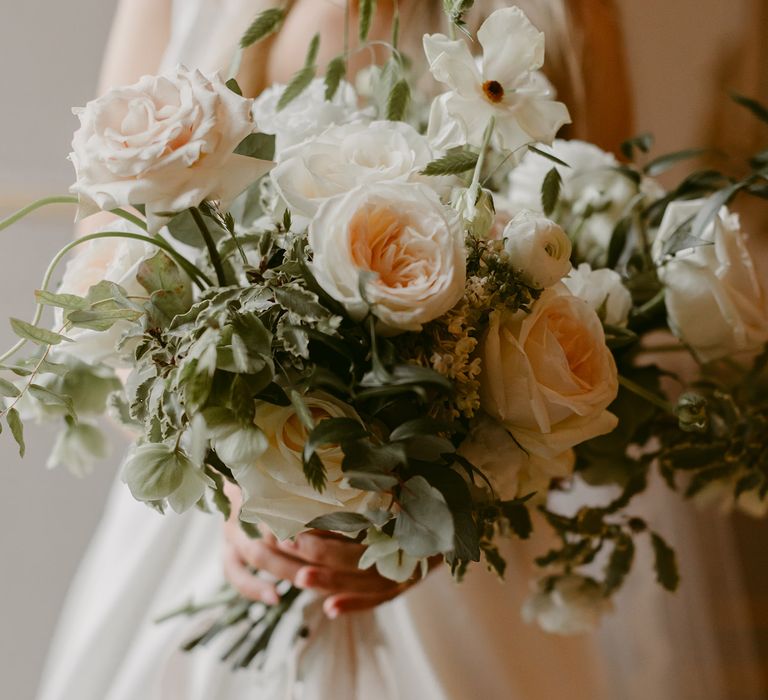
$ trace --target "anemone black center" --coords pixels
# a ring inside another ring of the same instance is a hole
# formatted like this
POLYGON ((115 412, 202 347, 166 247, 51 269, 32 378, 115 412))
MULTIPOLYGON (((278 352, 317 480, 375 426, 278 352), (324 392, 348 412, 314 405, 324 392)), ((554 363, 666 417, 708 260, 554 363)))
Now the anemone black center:
POLYGON ((486 96, 491 102, 495 103, 502 102, 504 95, 504 90, 501 84, 498 81, 490 80, 483 83, 483 90, 486 96))

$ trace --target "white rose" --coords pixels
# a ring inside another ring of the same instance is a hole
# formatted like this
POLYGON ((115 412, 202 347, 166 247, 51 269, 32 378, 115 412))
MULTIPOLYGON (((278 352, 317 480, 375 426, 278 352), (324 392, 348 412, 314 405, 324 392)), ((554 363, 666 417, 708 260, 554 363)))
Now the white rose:
POLYGON ((455 211, 443 204, 433 190, 424 185, 413 183, 379 183, 359 187, 342 196, 327 200, 320 208, 309 228, 309 242, 314 252, 312 267, 319 283, 328 294, 342 304, 353 318, 360 319, 366 315, 370 302, 384 332, 417 331, 425 324, 450 310, 463 295, 466 273, 466 252, 459 217, 455 211), (365 299, 361 293, 361 284, 365 289, 365 299))
POLYGON ((489 480, 497 497, 502 500, 512 500, 535 492, 537 503, 546 497, 550 481, 555 478, 563 478, 571 475, 574 464, 574 455, 571 449, 553 458, 545 458, 532 453, 528 454, 521 448, 499 422, 483 414, 472 426, 469 434, 462 443, 457 452, 482 472, 489 480))
POLYGON ((297 97, 279 111, 277 107, 287 85, 277 84, 263 91, 253 104, 253 114, 262 132, 275 135, 276 158, 279 162, 285 149, 321 133, 330 126, 349 123, 365 117, 367 113, 360 111, 357 106, 357 96, 353 87, 343 80, 332 100, 325 100, 325 86, 323 78, 317 78, 297 97))
POLYGON ((602 615, 612 609, 611 601, 604 597, 599 584, 592 579, 574 574, 570 574, 557 579, 551 590, 546 590, 546 585, 540 583, 537 590, 524 604, 522 611, 523 619, 530 624, 535 622, 546 632, 564 635, 574 635, 588 633, 595 629, 602 615))
POLYGON ((130 205, 145 205, 148 223, 153 232, 161 226, 161 212, 177 212, 198 205, 205 199, 231 200, 268 170, 272 163, 234 154, 235 147, 256 128, 251 113, 252 101, 242 98, 227 88, 218 76, 208 79, 199 72, 179 67, 171 74, 160 76, 145 76, 133 85, 114 89, 75 112, 82 124, 73 137, 71 157, 78 177, 70 191, 78 194, 85 214, 95 209, 109 210, 130 205))
POLYGON ((665 244, 680 226, 699 212, 705 199, 685 202, 673 202, 667 208, 653 247, 653 254, 658 266, 659 277, 666 287, 665 300, 669 325, 675 335, 692 348, 702 362, 708 362, 734 353, 758 350, 768 339, 768 299, 746 245, 746 236, 741 230, 738 216, 723 207, 701 235, 706 244, 680 251, 667 260, 663 253, 665 244))
MULTIPOLYGON (((542 211, 541 186, 548 172, 554 167, 560 174, 562 181, 559 201, 573 221, 566 226, 578 229, 576 246, 581 256, 590 259, 597 259, 607 251, 615 226, 626 213, 627 206, 638 193, 638 188, 633 182, 616 170, 620 164, 614 156, 589 143, 576 140, 558 140, 554 141, 551 147, 541 146, 542 150, 567 163, 570 167, 557 165, 535 153, 528 151, 518 166, 511 171, 508 197, 512 207, 542 211)), ((655 192, 654 183, 647 182, 641 185, 642 192, 655 192)))
MULTIPOLYGON (((264 522, 281 540, 292 537, 306 529, 306 524, 319 516, 341 511, 362 513, 384 505, 381 494, 358 490, 348 485, 341 469, 343 453, 338 446, 320 447, 316 453, 326 468, 327 482, 323 491, 319 492, 308 483, 302 468, 302 451, 307 438, 307 432, 292 406, 284 407, 258 402, 254 421, 267 437, 266 450, 248 465, 240 465, 234 469, 235 477, 243 492, 242 518, 247 521, 264 522)), ((325 418, 344 417, 359 419, 353 409, 330 395, 318 393, 304 397, 305 402, 317 423, 325 418)))
MULTIPOLYGON (((147 292, 137 280, 136 276, 141 263, 155 254, 158 249, 149 243, 133 239, 119 238, 101 238, 91 240, 76 248, 73 257, 68 261, 58 293, 85 296, 91 287, 102 281, 109 281, 120 285, 129 296, 148 296, 147 292)), ((71 328, 65 333, 73 342, 59 344, 55 351, 67 353, 84 362, 92 364, 104 362, 113 366, 122 366, 116 347, 123 334, 132 326, 131 321, 117 321, 107 332, 81 328, 71 328)), ((140 229, 123 220, 117 220, 102 230, 143 233, 140 229)), ((64 323, 63 309, 55 308, 55 330, 60 330, 64 323)))
POLYGON ((582 300, 570 294, 563 284, 559 284, 544 291, 529 312, 493 311, 480 348, 483 365, 481 377, 481 405, 487 413, 501 422, 526 451, 545 457, 555 457, 577 444, 614 430, 617 418, 606 410, 619 391, 616 365, 605 341, 602 325, 596 313, 582 300))
POLYGON ((329 128, 320 135, 283 151, 280 164, 271 172, 272 181, 293 212, 311 219, 323 202, 334 196, 345 193, 359 185, 380 182, 404 182, 418 178, 418 174, 434 157, 426 139, 411 126, 402 122, 376 121, 369 124, 362 122, 329 128))
POLYGON ((571 241, 561 227, 546 217, 529 210, 524 210, 517 213, 509 222, 503 232, 504 247, 515 270, 519 272, 523 281, 535 288, 542 289, 549 287, 562 279, 571 269, 570 257, 572 249, 571 241))
POLYGON ((563 281, 571 293, 587 302, 598 314, 606 325, 622 327, 626 326, 632 306, 632 298, 628 289, 623 285, 620 275, 613 270, 605 268, 593 270, 588 263, 582 263, 567 276, 563 281))

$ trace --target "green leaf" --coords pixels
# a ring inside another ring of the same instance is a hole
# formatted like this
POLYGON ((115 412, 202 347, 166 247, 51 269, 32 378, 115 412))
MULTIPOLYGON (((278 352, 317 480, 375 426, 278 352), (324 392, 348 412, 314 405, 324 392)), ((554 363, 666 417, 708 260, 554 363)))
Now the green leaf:
POLYGON ((757 100, 745 96, 737 93, 731 93, 731 97, 733 101, 749 110, 755 116, 762 121, 768 123, 768 108, 757 100))
POLYGON ((30 384, 28 391, 35 399, 46 405, 60 406, 66 410, 72 416, 76 415, 73 403, 71 397, 60 394, 37 384, 30 384))
POLYGON ((523 501, 519 500, 514 500, 501 503, 501 511, 507 521, 515 534, 521 539, 527 539, 531 535, 533 528, 530 512, 523 501))
POLYGON ((229 520, 231 513, 231 503, 224 490, 224 478, 220 473, 213 469, 208 468, 206 472, 213 481, 215 488, 213 488, 213 502, 218 511, 221 513, 225 520, 229 520))
POLYGON ((710 196, 697 213, 693 220, 691 228, 691 234, 694 239, 701 239, 705 230, 723 206, 727 205, 740 190, 745 188, 749 183, 748 181, 742 181, 734 184, 710 196))
POLYGON ((163 443, 148 443, 138 447, 128 457, 123 467, 123 480, 128 486, 135 499, 142 501, 151 501, 162 500, 170 496, 182 483, 186 468, 194 468, 186 456, 182 453, 163 443))
POLYGON ((699 156, 708 152, 708 149, 696 148, 694 149, 686 149, 674 152, 655 158, 645 165, 643 171, 646 175, 653 176, 659 175, 679 162, 699 156))
POLYGON ((358 532, 368 527, 372 524, 368 517, 359 513, 349 512, 337 512, 320 516, 307 523, 306 527, 322 530, 344 532, 358 532))
POLYGON ((372 22, 376 9, 376 0, 360 0, 359 5, 359 39, 361 43, 367 40, 372 22))
POLYGON ((403 120, 410 100, 410 87, 408 81, 404 79, 400 79, 393 86, 388 96, 386 110, 386 119, 392 121, 399 121, 403 120))
POLYGON ((427 176, 455 175, 474 169, 477 163, 478 157, 477 153, 462 147, 451 149, 442 157, 428 163, 420 173, 427 176))
POLYGON ((231 78, 225 82, 225 86, 233 92, 239 96, 243 96, 242 90, 239 85, 235 78, 231 78))
POLYGON ((20 394, 20 390, 11 382, 5 379, 0 377, 0 396, 12 398, 17 398, 20 394))
POLYGON ((8 409, 6 416, 7 423, 11 431, 12 435, 18 446, 20 456, 24 457, 26 448, 25 447, 23 425, 17 409, 12 407, 8 409))
POLYGON ((401 509, 396 521, 394 535, 403 550, 412 556, 422 558, 453 550, 454 543, 454 524, 452 515, 441 492, 430 485, 424 477, 414 476, 403 484, 399 501, 401 509))
POLYGON ((310 432, 315 428, 314 420, 310 411, 306 404, 302 395, 297 390, 293 389, 290 392, 289 396, 292 405, 299 419, 307 431, 310 432))
POLYGON ((567 163, 559 158, 550 153, 532 145, 528 145, 528 150, 548 160, 564 167, 570 168, 571 166, 567 163))
POLYGON ((68 294, 57 294, 42 290, 36 290, 35 295, 38 303, 44 305, 57 307, 68 310, 84 309, 88 307, 88 303, 85 298, 79 296, 68 294))
POLYGON ((325 98, 328 102, 333 99, 337 91, 342 80, 346 74, 346 63, 344 55, 340 55, 331 60, 327 67, 325 77, 325 98))
POLYGON ((337 444, 342 444, 367 437, 367 433, 362 424, 353 418, 339 417, 323 419, 312 429, 308 436, 303 449, 304 459, 309 460, 311 456, 319 447, 337 444))
POLYGON ((64 341, 69 341, 69 339, 62 335, 46 329, 37 327, 20 319, 11 318, 10 323, 13 330, 16 335, 23 339, 29 340, 37 344, 44 345, 56 345, 64 341))
POLYGON ((648 152, 653 144, 653 136, 648 133, 644 133, 623 142, 620 146, 621 153, 629 160, 633 161, 635 157, 635 150, 641 150, 644 154, 648 152))
POLYGON ((361 471, 351 470, 344 473, 349 485, 353 488, 366 491, 383 492, 389 491, 398 483, 398 479, 391 475, 383 473, 370 471, 361 471))
POLYGON ((305 60, 305 67, 315 67, 316 62, 319 51, 320 41, 320 34, 316 33, 311 40, 305 60))
POLYGON ((302 93, 311 83, 315 76, 315 71, 314 67, 305 67, 296 72, 286 87, 278 102, 277 111, 282 110, 302 93))
POLYGON ((557 204, 559 197, 562 184, 562 179, 556 167, 549 170, 542 183, 541 194, 541 203, 544 214, 548 216, 552 214, 557 204))
POLYGON ((317 453, 313 452, 308 459, 303 459, 302 463, 304 475, 308 482, 314 489, 320 493, 324 490, 327 478, 325 466, 317 453))
POLYGON ((265 134, 261 132, 250 134, 243 139, 234 150, 235 154, 241 155, 262 160, 271 161, 274 159, 275 149, 275 134, 265 134))
POLYGON ((667 591, 675 591, 679 583, 679 575, 675 552, 666 542, 661 536, 654 532, 651 532, 651 540, 655 558, 655 567, 657 580, 667 591))
POLYGON ((264 11, 258 15, 243 35, 240 41, 240 46, 244 49, 265 38, 279 29, 285 19, 286 11, 281 8, 272 8, 264 11))
POLYGON ((614 228, 609 245, 607 256, 606 267, 613 269, 617 266, 620 258, 625 249, 629 233, 632 227, 632 217, 628 216, 619 220, 614 228))
POLYGON ((436 435, 442 432, 448 432, 451 428, 450 424, 428 417, 421 417, 403 423, 396 427, 390 434, 389 440, 393 442, 406 439, 428 435, 436 435))
POLYGON ((604 585, 606 596, 620 587, 631 568, 635 551, 634 543, 630 536, 622 533, 616 540, 606 568, 606 573, 604 585))
POLYGON ((503 578, 506 568, 506 562, 501 555, 497 547, 490 545, 483 545, 482 549, 489 567, 492 570, 501 578, 503 578))
POLYGON ((66 317, 68 322, 75 327, 89 329, 101 332, 108 330, 116 323, 120 321, 136 321, 143 315, 142 312, 123 308, 121 309, 95 309, 75 310, 70 312, 66 317))
POLYGON ((307 320, 317 320, 329 316, 328 312, 319 302, 317 295, 299 286, 287 285, 274 288, 275 299, 285 309, 292 312, 301 318, 307 320))

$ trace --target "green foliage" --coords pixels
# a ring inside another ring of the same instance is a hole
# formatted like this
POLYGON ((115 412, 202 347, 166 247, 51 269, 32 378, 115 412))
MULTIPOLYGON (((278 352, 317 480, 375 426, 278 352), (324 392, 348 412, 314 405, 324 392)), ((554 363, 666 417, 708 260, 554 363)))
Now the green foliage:
POLYGON ((400 511, 397 517, 394 533, 406 553, 417 558, 427 557, 436 552, 447 552, 453 549, 454 542, 454 527, 452 515, 441 492, 430 485, 428 481, 420 476, 414 476, 403 484, 400 496, 400 511))
POLYGON ((331 60, 328 64, 325 76, 325 99, 328 101, 332 100, 336 94, 343 78, 345 77, 347 69, 345 55, 340 55, 331 60))
POLYGON ((541 198, 542 210, 548 216, 554 212, 559 198, 562 185, 562 179, 558 170, 554 167, 549 170, 542 183, 541 198))
POLYGON ((236 148, 233 153, 262 160, 273 160, 275 152, 275 138, 274 134, 254 133, 245 137, 236 148))
POLYGON ((316 60, 319 49, 320 39, 320 35, 316 33, 311 42, 305 60, 304 67, 295 73, 287 85, 277 104, 277 111, 280 111, 303 93, 306 88, 310 85, 316 74, 316 60))
POLYGON ((666 590, 673 591, 677 589, 680 580, 675 553, 662 537, 656 533, 651 533, 651 541, 655 557, 655 565, 657 580, 666 590))
POLYGON ((469 149, 460 147, 451 149, 443 156, 429 163, 420 173, 429 176, 457 175, 474 169, 477 163, 478 157, 477 153, 469 149))
POLYGON ((376 12, 377 0, 360 0, 358 12, 359 12, 359 21, 358 34, 360 42, 362 43, 366 41, 370 30, 373 18, 376 12))
POLYGON ((286 10, 281 8, 271 8, 264 11, 257 16, 244 34, 240 41, 240 46, 244 49, 265 38, 271 34, 279 30, 286 16, 286 10))
POLYGON ((68 340, 65 336, 43 328, 41 328, 19 319, 11 318, 10 321, 11 327, 15 334, 24 340, 28 340, 39 345, 48 346, 55 345, 68 340))
POLYGON ((410 87, 407 80, 401 79, 395 83, 390 92, 387 100, 386 115, 386 119, 393 121, 400 121, 404 119, 408 105, 410 101, 410 87))

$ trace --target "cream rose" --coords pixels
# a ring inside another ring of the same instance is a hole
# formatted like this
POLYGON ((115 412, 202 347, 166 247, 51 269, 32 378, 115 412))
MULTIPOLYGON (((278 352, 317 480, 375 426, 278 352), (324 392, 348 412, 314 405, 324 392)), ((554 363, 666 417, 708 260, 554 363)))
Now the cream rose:
POLYGON ((251 113, 252 101, 242 98, 227 88, 218 76, 208 79, 199 72, 180 67, 164 76, 145 76, 132 86, 114 89, 75 112, 81 123, 73 138, 71 158, 78 178, 70 190, 81 198, 81 215, 132 205, 144 205, 151 231, 161 226, 163 212, 177 212, 198 205, 205 199, 230 200, 270 169, 271 163, 232 153, 238 144, 256 129, 251 113))
POLYGON ((659 277, 666 287, 665 299, 669 324, 674 334, 691 347, 702 361, 707 362, 735 353, 757 351, 768 339, 768 299, 746 245, 746 235, 741 231, 739 217, 723 207, 703 233, 704 245, 679 251, 672 257, 664 256, 664 245, 679 227, 698 213, 705 199, 686 202, 673 202, 667 208, 653 247, 653 254, 658 266, 659 277))
POLYGON ((575 458, 572 449, 552 458, 545 458, 532 453, 528 454, 521 448, 499 422, 483 414, 472 426, 469 434, 460 446, 457 452, 475 466, 488 478, 498 498, 506 501, 536 492, 536 501, 541 501, 547 494, 549 484, 552 479, 568 477, 572 472, 575 458))
POLYGON ((262 132, 276 135, 276 158, 278 162, 282 160, 284 150, 321 133, 330 126, 344 124, 367 117, 367 113, 359 110, 357 104, 357 96, 353 87, 343 80, 332 100, 325 100, 325 87, 323 78, 316 78, 304 91, 281 110, 276 107, 287 85, 277 84, 263 91, 253 104, 253 114, 262 132))
POLYGON ((620 275, 613 270, 605 268, 593 270, 588 263, 582 263, 567 276, 563 282, 571 293, 587 302, 598 314, 606 325, 625 327, 632 307, 632 298, 630 292, 622 283, 620 275))
MULTIPOLYGON (((280 540, 292 537, 306 529, 306 524, 319 516, 340 511, 361 513, 381 507, 383 503, 381 494, 357 490, 347 484, 341 469, 343 453, 337 445, 319 448, 317 453, 326 468, 327 482, 324 490, 320 493, 308 483, 302 468, 302 451, 307 438, 307 431, 292 407, 282 407, 263 402, 258 402, 254 421, 267 437, 267 447, 249 466, 241 465, 234 468, 234 475, 243 492, 242 518, 247 521, 265 522, 280 540)), ((329 395, 320 393, 304 397, 316 423, 327 418, 341 417, 358 418, 352 408, 329 395)))
POLYGON ((544 457, 556 457, 577 444, 615 429, 618 419, 605 409, 617 396, 618 384, 616 365, 606 344, 601 323, 595 311, 585 302, 569 293, 565 285, 559 284, 544 291, 529 313, 493 311, 480 349, 483 365, 481 380, 481 405, 487 413, 501 422, 526 451, 544 457))
POLYGON ((523 619, 530 624, 535 622, 546 632, 564 635, 574 635, 588 633, 596 628, 602 615, 612 609, 611 601, 605 597, 599 584, 592 579, 575 574, 571 574, 558 578, 550 590, 540 583, 537 590, 525 603, 522 610, 523 619))
POLYGON ((546 217, 529 210, 524 210, 517 213, 509 222, 503 232, 504 247, 513 267, 527 284, 539 289, 547 288, 559 281, 571 270, 570 256, 572 248, 570 239, 560 226, 546 217))
POLYGON ((342 304, 353 318, 360 319, 366 315, 370 302, 383 332, 418 331, 423 325, 450 310, 463 295, 466 273, 465 248, 460 220, 456 212, 443 204, 435 193, 425 185, 413 183, 379 183, 359 187, 342 196, 327 200, 320 208, 309 228, 309 242, 314 252, 312 267, 319 283, 328 294, 342 304), (365 291, 365 299, 361 293, 361 285, 365 291))
POLYGON ((428 143, 412 126, 402 122, 377 121, 369 124, 362 122, 329 128, 320 135, 283 151, 281 161, 271 173, 272 181, 293 212, 309 218, 315 215, 320 205, 329 198, 349 191, 359 185, 380 182, 403 182, 418 178, 418 173, 434 158, 428 143))
MULTIPOLYGON (((62 294, 85 296, 90 288, 102 281, 109 281, 120 285, 129 296, 149 296, 136 277, 140 264, 159 250, 151 244, 138 240, 122 238, 100 238, 91 240, 78 247, 74 255, 68 262, 58 291, 62 294)), ((130 321, 118 321, 109 330, 99 331, 82 328, 70 328, 65 333, 73 342, 59 344, 55 351, 69 354, 81 361, 94 364, 104 362, 112 366, 121 366, 121 359, 116 347, 121 337, 132 324, 130 321)), ((109 224, 104 230, 144 233, 128 221, 120 220, 109 224)), ((54 317, 54 325, 57 331, 64 325, 64 311, 56 307, 54 317)))

